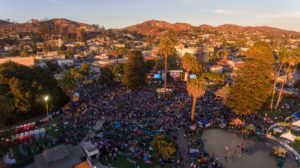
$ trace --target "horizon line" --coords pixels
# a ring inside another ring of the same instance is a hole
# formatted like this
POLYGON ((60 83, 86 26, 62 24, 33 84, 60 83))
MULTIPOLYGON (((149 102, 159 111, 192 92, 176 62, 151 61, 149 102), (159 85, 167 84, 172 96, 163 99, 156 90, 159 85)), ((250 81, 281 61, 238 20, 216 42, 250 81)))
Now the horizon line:
POLYGON ((27 23, 32 20, 35 20, 42 21, 45 19, 49 20, 58 19, 63 19, 79 23, 93 25, 93 24, 96 25, 102 26, 106 29, 124 29, 128 27, 144 23, 150 21, 157 21, 166 22, 172 24, 188 24, 194 27, 199 27, 203 25, 209 25, 207 26, 217 27, 225 25, 230 25, 244 27, 254 27, 252 28, 259 27, 267 27, 279 29, 281 30, 293 32, 300 33, 300 30, 294 30, 286 28, 276 26, 268 25, 248 25, 232 23, 228 23, 212 24, 203 23, 198 25, 195 25, 191 23, 182 21, 177 21, 173 22, 166 19, 154 19, 156 18, 149 19, 145 19, 145 20, 140 22, 122 26, 116 27, 106 27, 105 25, 101 25, 96 23, 85 21, 79 21, 76 19, 71 19, 64 17, 57 17, 49 18, 45 17, 42 19, 31 18, 26 21, 19 21, 11 20, 10 18, 0 19, 1 20, 5 21, 9 20, 10 23, 14 23, 21 24, 27 23))

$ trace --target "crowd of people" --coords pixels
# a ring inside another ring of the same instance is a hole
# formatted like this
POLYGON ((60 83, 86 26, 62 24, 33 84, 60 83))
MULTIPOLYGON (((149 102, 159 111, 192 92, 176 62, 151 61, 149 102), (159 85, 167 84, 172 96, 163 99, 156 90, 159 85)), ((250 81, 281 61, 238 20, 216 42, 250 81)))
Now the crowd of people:
POLYGON ((77 90, 80 96, 80 102, 74 102, 68 106, 60 110, 58 115, 53 115, 52 121, 47 124, 51 126, 55 125, 55 129, 60 132, 57 138, 58 142, 76 145, 86 138, 99 146, 101 161, 111 164, 116 157, 121 156, 126 158, 130 161, 142 161, 146 164, 158 163, 162 165, 169 164, 179 167, 204 167, 221 168, 222 166, 217 157, 210 154, 205 151, 201 138, 191 139, 189 135, 198 134, 205 126, 222 127, 228 127, 233 118, 242 117, 243 120, 253 122, 256 116, 238 116, 233 113, 224 104, 223 100, 210 91, 207 91, 203 97, 198 99, 196 107, 196 120, 192 123, 190 120, 190 116, 192 100, 187 93, 185 84, 182 82, 175 82, 172 87, 173 91, 173 95, 166 97, 159 97, 152 87, 135 90, 126 88, 118 84, 109 87, 105 87, 95 83, 87 86, 81 86, 77 90), (170 159, 166 160, 157 157, 151 144, 154 137, 159 134, 167 135, 177 143, 177 154, 170 159), (94 128, 96 124, 99 120, 103 121, 103 126, 99 129, 94 128), (184 140, 177 141, 179 136, 183 136, 184 140), (197 152, 190 152, 191 149, 197 149, 197 152), (179 130, 184 130, 182 134, 179 130), (180 143, 186 143, 186 146, 180 143), (181 151, 189 151, 185 153, 181 151))
MULTIPOLYGON (((105 122, 100 130, 94 130, 94 134, 90 139, 93 143, 97 143, 102 157, 106 163, 111 163, 116 156, 120 154, 126 158, 143 160, 147 164, 152 164, 154 160, 153 154, 153 150, 150 144, 154 136, 158 134, 163 134, 168 136, 176 141, 179 136, 184 136, 188 144, 188 148, 191 148, 192 144, 191 140, 186 136, 194 132, 190 129, 191 125, 196 125, 197 129, 201 129, 201 122, 205 121, 210 123, 210 125, 217 126, 223 124, 227 125, 235 116, 224 104, 222 100, 210 92, 207 92, 203 98, 199 99, 197 106, 196 122, 191 124, 190 115, 192 100, 187 93, 184 83, 175 83, 173 87, 173 95, 166 98, 162 97, 160 99, 154 89, 147 88, 136 90, 128 89, 121 86, 106 87, 104 88, 97 85, 92 85, 88 87, 83 87, 79 89, 81 100, 87 104, 88 109, 85 114, 77 114, 78 118, 70 122, 73 122, 71 132, 64 132, 61 136, 65 139, 75 139, 78 135, 82 138, 88 133, 92 126, 98 120, 104 120, 105 122), (182 128, 185 130, 185 135, 180 135, 178 130, 182 128), (86 134, 81 136, 80 132, 86 134)), ((216 158, 210 156, 204 149, 199 147, 201 153, 195 157, 193 153, 188 153, 189 158, 184 158, 182 154, 178 154, 168 161, 159 158, 160 164, 171 164, 183 166, 191 164, 193 167, 200 164, 211 165, 214 167, 222 167, 216 158)), ((180 149, 180 143, 177 148, 180 149)))

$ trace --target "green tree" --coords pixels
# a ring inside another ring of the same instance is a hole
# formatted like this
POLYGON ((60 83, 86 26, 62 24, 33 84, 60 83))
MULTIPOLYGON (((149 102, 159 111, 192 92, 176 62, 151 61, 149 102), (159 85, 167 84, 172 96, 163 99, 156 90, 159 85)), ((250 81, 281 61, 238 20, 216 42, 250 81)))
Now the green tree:
POLYGON ((162 156, 164 160, 168 160, 173 156, 176 154, 176 146, 174 141, 170 138, 164 135, 159 135, 155 136, 151 143, 151 144, 156 151, 162 156))
POLYGON ((146 78, 145 63, 142 55, 140 51, 133 51, 129 54, 127 63, 125 64, 124 75, 123 84, 130 88, 138 88, 144 86, 146 83, 146 78))
MULTIPOLYGON (((180 62, 181 64, 181 60, 177 54, 173 54, 175 55, 168 56, 167 70, 168 69, 174 69, 172 70, 180 69, 181 67, 180 62)), ((159 58, 155 59, 155 65, 153 69, 156 70, 160 70, 164 69, 164 60, 161 59, 162 58, 164 59, 164 57, 159 58)))
POLYGON ((77 40, 81 42, 85 42, 87 39, 87 34, 85 30, 84 29, 80 29, 77 33, 77 40))
POLYGON ((6 125, 7 120, 10 118, 11 118, 13 111, 15 110, 14 103, 13 99, 7 96, 1 95, 0 96, 0 116, 1 114, 0 121, 0 127, 1 129, 5 127, 6 125))
POLYGON ((112 84, 114 80, 114 75, 112 71, 112 68, 108 67, 101 67, 100 69, 100 73, 99 80, 100 82, 105 84, 108 85, 112 84))
POLYGON ((71 99, 72 99, 73 93, 77 86, 77 81, 75 77, 69 72, 68 73, 67 72, 59 82, 59 86, 61 87, 65 94, 69 96, 70 98, 71 99))
POLYGON ((46 57, 48 56, 49 49, 49 45, 48 42, 45 41, 43 44, 42 49, 43 52, 46 57))
POLYGON ((80 68, 80 71, 86 78, 89 74, 90 70, 90 65, 88 64, 82 64, 80 68))
POLYGON ((175 54, 174 41, 173 43, 172 39, 167 36, 163 37, 160 41, 159 47, 159 51, 160 55, 164 57, 164 88, 165 89, 164 93, 166 93, 167 85, 167 75, 168 67, 167 69, 168 61, 168 57, 175 54))
POLYGON ((224 74, 220 74, 212 72, 208 72, 210 73, 203 73, 202 76, 203 78, 209 80, 207 81, 216 82, 224 82, 226 77, 226 75, 224 74))
POLYGON ((39 113, 43 112, 44 107, 44 103, 42 97, 46 94, 50 96, 53 100, 51 103, 51 109, 57 110, 61 105, 65 103, 66 97, 62 92, 57 86, 57 82, 54 78, 52 73, 48 69, 44 69, 39 67, 28 67, 18 64, 12 62, 8 62, 0 65, 0 89, 1 101, 6 103, 7 107, 5 107, 0 102, 0 113, 1 117, 8 119, 15 118, 8 123, 16 122, 39 113), (12 113, 7 113, 8 111, 12 111, 12 113))
POLYGON ((272 76, 273 66, 261 60, 251 60, 247 60, 243 67, 239 70, 234 78, 234 82, 230 89, 230 93, 226 100, 226 104, 236 113, 241 114, 245 114, 256 113, 263 108, 265 104, 271 93, 272 87, 272 76))
POLYGON ((254 46, 249 49, 246 53, 247 58, 249 58, 257 60, 268 63, 269 64, 273 64, 275 59, 273 51, 269 45, 267 43, 263 42, 258 42, 254 44, 254 46))
POLYGON ((31 47, 34 54, 36 54, 38 50, 38 48, 35 42, 31 42, 31 47))
POLYGON ((196 57, 195 57, 188 53, 187 53, 183 56, 182 60, 182 64, 183 70, 184 68, 187 72, 188 73, 193 72, 191 73, 200 74, 202 72, 202 68, 196 57))
POLYGON ((84 76, 82 72, 78 69, 74 68, 70 68, 69 71, 70 74, 75 78, 78 83, 81 82, 84 78, 84 76))
POLYGON ((282 99, 282 95, 284 87, 284 86, 288 78, 288 74, 289 74, 292 67, 294 67, 299 64, 300 60, 300 48, 296 48, 298 49, 294 49, 287 53, 287 54, 284 60, 283 59, 284 63, 288 66, 287 67, 285 74, 285 79, 283 83, 282 82, 278 97, 274 110, 275 112, 279 106, 280 103, 282 99))
POLYGON ((21 57, 28 57, 29 53, 28 54, 28 49, 27 48, 23 49, 23 50, 20 54, 21 57))
POLYGON ((191 121, 193 122, 195 118, 195 110, 197 98, 201 97, 205 94, 206 90, 206 81, 202 78, 199 78, 195 79, 188 81, 187 86, 187 90, 189 94, 189 95, 193 97, 192 109, 191 116, 191 121))
MULTIPOLYGON (((273 107, 275 95, 276 94, 277 80, 276 80, 279 75, 280 77, 280 72, 282 69, 282 65, 283 67, 284 62, 286 62, 287 51, 284 47, 284 49, 282 49, 279 53, 277 60, 279 63, 279 67, 276 69, 275 67, 274 73, 273 86, 272 95, 270 103, 270 111, 273 112, 273 107)), ((276 63, 275 66, 276 68, 276 63)))

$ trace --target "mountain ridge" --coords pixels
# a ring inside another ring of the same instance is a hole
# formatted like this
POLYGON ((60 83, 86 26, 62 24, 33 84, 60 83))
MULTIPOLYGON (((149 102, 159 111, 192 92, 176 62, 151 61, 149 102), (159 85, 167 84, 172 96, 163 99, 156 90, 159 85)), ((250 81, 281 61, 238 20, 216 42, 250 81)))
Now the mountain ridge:
POLYGON ((41 20, 31 19, 30 21, 23 23, 14 23, 8 22, 8 23, 2 20, 0 20, 0 31, 7 30, 19 32, 34 32, 39 31, 43 28, 47 27, 50 29, 52 28, 56 30, 57 31, 65 31, 71 33, 76 33, 81 26, 85 26, 89 24, 87 24, 70 20, 63 18, 52 18, 54 19, 45 20, 41 20))
MULTIPOLYGON (((179 22, 173 23, 168 22, 163 20, 157 20, 153 19, 123 28, 115 29, 111 29, 109 30, 119 31, 126 30, 126 31, 138 33, 144 35, 157 35, 164 32, 169 31, 177 32, 178 33, 190 30, 207 31, 214 31, 237 32, 243 33, 248 32, 252 33, 255 32, 261 32, 269 34, 271 33, 274 34, 296 34, 299 36, 300 32, 282 29, 269 26, 241 26, 233 24, 225 24, 217 26, 212 26, 207 24, 203 24, 198 26, 191 25, 193 24, 179 22)), ((41 20, 32 19, 28 22, 22 23, 17 23, 11 22, 4 20, 0 20, 0 31, 7 30, 19 32, 26 31, 30 32, 31 31, 38 31, 43 26, 52 26, 58 29, 56 31, 66 31, 70 33, 76 33, 80 27, 91 25, 85 23, 74 21, 68 19, 62 18, 51 18, 53 19, 39 21, 41 20)))
POLYGON ((134 32, 139 33, 145 35, 156 35, 165 31, 172 31, 179 32, 191 29, 193 29, 205 31, 217 31, 238 32, 257 32, 257 31, 265 33, 282 34, 300 34, 300 32, 282 29, 269 26, 241 26, 233 24, 225 24, 217 26, 213 26, 205 24, 204 24, 197 26, 192 25, 187 23, 170 23, 165 21, 159 20, 150 20, 134 25, 133 25, 120 29, 122 30, 126 30, 130 32, 134 32))

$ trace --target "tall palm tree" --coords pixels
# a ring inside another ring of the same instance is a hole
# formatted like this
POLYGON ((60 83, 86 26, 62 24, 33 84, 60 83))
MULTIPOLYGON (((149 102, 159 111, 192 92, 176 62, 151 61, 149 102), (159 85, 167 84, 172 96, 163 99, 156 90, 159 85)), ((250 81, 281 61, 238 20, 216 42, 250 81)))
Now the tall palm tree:
POLYGON ((201 78, 195 78, 197 79, 190 80, 187 84, 187 90, 189 94, 189 95, 193 97, 192 109, 191 116, 191 121, 194 121, 195 117, 195 112, 196 102, 198 97, 202 97, 205 94, 206 90, 206 83, 205 79, 201 78))
POLYGON ((49 46, 47 45, 49 45, 47 41, 45 41, 42 47, 42 50, 45 56, 47 57, 48 55, 49 46))
POLYGON ((72 99, 73 93, 77 86, 77 81, 75 77, 69 72, 65 74, 59 83, 60 88, 61 87, 65 94, 69 96, 71 101, 72 99))
POLYGON ((287 54, 287 55, 284 61, 288 66, 286 71, 285 74, 285 79, 282 83, 279 93, 277 101, 275 106, 274 111, 276 111, 282 99, 282 95, 284 87, 285 84, 288 78, 288 74, 290 73, 290 69, 300 63, 300 49, 295 49, 291 51, 287 54))
POLYGON ((159 49, 159 51, 160 55, 164 57, 164 95, 166 94, 167 84, 167 73, 168 57, 175 53, 174 43, 173 42, 169 37, 166 36, 164 37, 160 40, 159 49))
POLYGON ((202 71, 202 68, 197 59, 197 58, 188 53, 187 53, 183 56, 182 61, 182 65, 183 69, 185 69, 189 75, 190 72, 198 74, 202 71))
POLYGON ((182 61, 182 68, 186 70, 188 75, 189 75, 190 70, 191 72, 192 63, 193 59, 192 61, 192 55, 188 53, 187 53, 183 56, 182 61))
POLYGON ((282 68, 283 64, 283 61, 284 63, 286 58, 287 52, 287 51, 288 50, 284 49, 280 51, 278 56, 278 60, 280 65, 279 66, 275 71, 274 69, 274 81, 273 85, 272 96, 270 104, 270 111, 273 112, 273 107, 274 101, 276 90, 277 83, 276 79, 279 75, 280 77, 280 72, 282 68))
POLYGON ((78 84, 84 79, 84 76, 82 72, 78 69, 74 68, 70 68, 68 73, 69 73, 74 77, 78 84))

